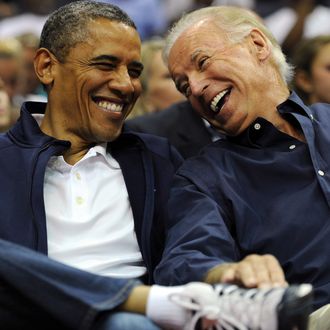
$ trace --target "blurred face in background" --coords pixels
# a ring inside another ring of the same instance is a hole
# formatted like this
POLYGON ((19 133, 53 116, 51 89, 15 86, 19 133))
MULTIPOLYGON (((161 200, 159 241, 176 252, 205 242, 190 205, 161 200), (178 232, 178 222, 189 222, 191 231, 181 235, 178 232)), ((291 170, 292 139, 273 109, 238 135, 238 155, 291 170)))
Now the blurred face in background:
POLYGON ((20 63, 17 58, 11 57, 5 58, 7 57, 2 57, 4 58, 0 58, 0 76, 4 84, 4 88, 8 94, 8 95, 11 101, 15 95, 17 91, 17 87, 19 74, 20 70, 20 63))
POLYGON ((36 50, 36 48, 29 47, 25 47, 23 50, 22 55, 22 65, 20 78, 19 85, 19 93, 23 95, 33 94, 36 93, 37 89, 40 85, 40 82, 35 72, 34 67, 34 58, 36 50))
POLYGON ((4 89, 0 87, 0 132, 2 132, 6 131, 9 127, 11 123, 11 113, 10 102, 9 97, 7 93, 4 89))
POLYGON ((324 45, 316 56, 311 68, 310 79, 310 99, 311 103, 320 102, 330 103, 330 42, 329 44, 324 45))
POLYGON ((150 111, 159 111, 164 109, 168 107, 174 103, 184 100, 185 98, 182 94, 178 92, 172 79, 167 68, 162 59, 161 50, 158 50, 154 55, 150 64, 148 80, 148 87, 145 93, 145 98, 150 108, 150 111))

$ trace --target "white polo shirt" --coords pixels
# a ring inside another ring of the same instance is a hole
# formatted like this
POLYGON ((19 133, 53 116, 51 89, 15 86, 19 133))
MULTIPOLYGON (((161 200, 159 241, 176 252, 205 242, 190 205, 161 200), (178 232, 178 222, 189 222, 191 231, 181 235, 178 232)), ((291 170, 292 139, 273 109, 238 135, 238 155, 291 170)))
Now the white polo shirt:
POLYGON ((106 150, 106 143, 91 148, 81 160, 72 166, 65 162, 63 156, 55 156, 51 158, 46 169, 44 184, 44 197, 46 213, 49 257, 72 266, 101 275, 125 278, 134 278, 142 276, 146 272, 135 234, 133 217, 128 195, 122 172, 118 163, 106 150))

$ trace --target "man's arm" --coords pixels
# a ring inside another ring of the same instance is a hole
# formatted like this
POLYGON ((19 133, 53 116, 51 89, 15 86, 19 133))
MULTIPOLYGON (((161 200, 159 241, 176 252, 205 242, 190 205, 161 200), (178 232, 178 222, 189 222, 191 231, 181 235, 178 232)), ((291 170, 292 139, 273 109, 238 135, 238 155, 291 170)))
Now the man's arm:
POLYGON ((223 282, 239 284, 248 287, 281 286, 286 285, 283 271, 279 263, 273 255, 252 255, 242 258, 239 248, 231 232, 229 222, 230 212, 226 210, 223 204, 216 199, 208 189, 207 185, 193 183, 183 176, 177 174, 169 203, 169 214, 170 218, 167 224, 167 236, 162 260, 155 270, 155 278, 156 282, 167 285, 176 285, 192 281, 205 281, 209 283, 223 282))
POLYGON ((149 286, 141 285, 133 288, 129 296, 125 302, 121 305, 119 306, 119 310, 135 313, 144 314, 146 314, 148 297, 149 296, 151 287, 149 286))

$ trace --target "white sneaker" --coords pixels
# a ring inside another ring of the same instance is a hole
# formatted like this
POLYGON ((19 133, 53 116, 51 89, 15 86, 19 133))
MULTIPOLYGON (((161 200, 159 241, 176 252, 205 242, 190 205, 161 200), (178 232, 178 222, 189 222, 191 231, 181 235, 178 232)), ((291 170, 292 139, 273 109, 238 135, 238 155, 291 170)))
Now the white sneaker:
POLYGON ((170 297, 171 301, 184 308, 193 312, 184 329, 189 330, 195 329, 200 319, 214 320, 213 329, 236 330, 307 330, 308 316, 311 311, 312 306, 313 292, 312 286, 308 284, 295 285, 284 288, 260 289, 243 289, 235 285, 219 284, 214 286, 213 292, 210 292, 210 286, 201 286, 201 283, 190 283, 181 293, 173 293, 170 297))
POLYGON ((215 325, 218 321, 220 313, 219 299, 219 295, 217 291, 209 284, 201 282, 192 282, 188 284, 183 286, 183 290, 180 292, 176 292, 169 295, 169 300, 175 304, 181 307, 185 310, 185 314, 186 324, 182 329, 188 330, 195 329, 197 325, 199 320, 203 319, 212 320, 215 325))

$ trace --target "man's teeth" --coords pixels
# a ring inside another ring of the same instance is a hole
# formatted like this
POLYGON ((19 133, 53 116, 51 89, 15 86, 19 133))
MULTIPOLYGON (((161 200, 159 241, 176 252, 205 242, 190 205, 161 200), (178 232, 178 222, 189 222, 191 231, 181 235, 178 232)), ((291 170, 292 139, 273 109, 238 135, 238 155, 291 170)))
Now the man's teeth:
POLYGON ((210 106, 212 111, 217 112, 218 110, 217 105, 222 98, 227 93, 229 89, 227 89, 223 91, 216 95, 212 101, 210 106))
POLYGON ((109 102, 105 101, 101 101, 97 102, 97 105, 102 108, 106 110, 108 110, 116 112, 121 112, 123 109, 123 105, 109 102))

